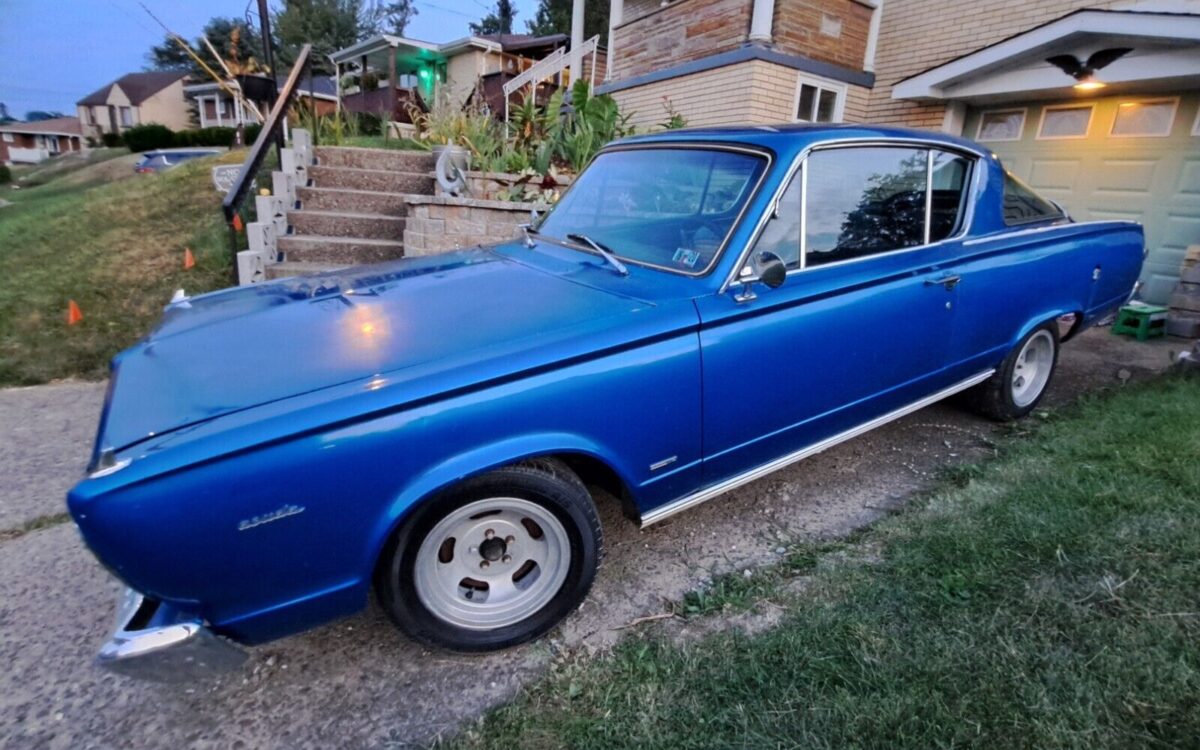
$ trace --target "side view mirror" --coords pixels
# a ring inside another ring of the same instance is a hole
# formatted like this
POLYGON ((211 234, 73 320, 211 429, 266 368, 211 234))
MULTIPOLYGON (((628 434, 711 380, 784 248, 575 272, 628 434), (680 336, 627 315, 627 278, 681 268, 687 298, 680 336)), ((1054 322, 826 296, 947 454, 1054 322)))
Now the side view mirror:
POLYGON ((738 282, 743 284, 742 291, 735 295, 735 301, 740 303, 750 301, 757 298, 757 294, 753 290, 753 283, 762 283, 772 289, 778 288, 785 282, 787 275, 786 265, 780 257, 771 251, 763 251, 753 258, 744 266, 739 274, 738 282))

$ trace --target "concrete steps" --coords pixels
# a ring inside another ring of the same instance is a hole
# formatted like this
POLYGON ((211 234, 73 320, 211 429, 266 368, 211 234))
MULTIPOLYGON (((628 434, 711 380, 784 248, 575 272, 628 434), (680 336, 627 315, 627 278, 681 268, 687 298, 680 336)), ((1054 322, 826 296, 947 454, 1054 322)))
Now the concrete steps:
POLYGON ((387 261, 403 257, 404 250, 402 241, 378 239, 315 235, 286 235, 278 238, 278 247, 286 262, 299 262, 348 266, 387 261))
POLYGON ((360 212, 381 215, 402 217, 406 215, 405 194, 360 190, 313 187, 299 187, 296 192, 300 211, 336 211, 356 213, 360 212))
POLYGON ((318 166, 332 167, 383 170, 399 172, 420 173, 431 173, 435 167, 435 160, 430 152, 346 147, 316 147, 315 152, 318 166))
POLYGON ((288 219, 293 235, 336 236, 350 238, 391 240, 398 242, 402 241, 406 221, 404 217, 370 213, 331 211, 302 210, 288 213, 288 219))
POLYGON ((435 179, 431 173, 393 171, 385 169, 364 169, 343 167, 313 166, 307 170, 313 185, 328 188, 426 195, 433 195, 435 179))
POLYGON ((286 261, 265 266, 265 275, 268 280, 298 276, 307 276, 335 271, 347 266, 339 264, 324 264, 304 262, 294 262, 286 261))
POLYGON ((405 199, 414 195, 432 195, 434 191, 434 159, 428 152, 338 147, 316 147, 315 152, 316 164, 308 168, 309 184, 296 189, 297 206, 287 214, 288 232, 276 241, 283 262, 267 269, 269 278, 320 273, 337 268, 396 259, 404 256, 403 239, 407 210, 405 199))

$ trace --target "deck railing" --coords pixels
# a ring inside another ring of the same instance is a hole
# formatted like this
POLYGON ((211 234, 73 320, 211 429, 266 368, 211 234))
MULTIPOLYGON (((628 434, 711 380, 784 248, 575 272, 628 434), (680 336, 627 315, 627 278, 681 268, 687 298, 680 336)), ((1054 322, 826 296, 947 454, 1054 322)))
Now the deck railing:
MULTIPOLYGON (((244 206, 272 143, 276 145, 281 162, 284 136, 283 129, 290 109, 303 77, 306 73, 312 86, 311 45, 304 44, 283 87, 279 92, 258 136, 249 151, 236 178, 223 199, 222 210, 230 232, 234 284, 238 283, 238 255, 240 243, 240 231, 247 223, 242 216, 244 206)), ((317 133, 315 128, 312 136, 315 145, 317 133)))

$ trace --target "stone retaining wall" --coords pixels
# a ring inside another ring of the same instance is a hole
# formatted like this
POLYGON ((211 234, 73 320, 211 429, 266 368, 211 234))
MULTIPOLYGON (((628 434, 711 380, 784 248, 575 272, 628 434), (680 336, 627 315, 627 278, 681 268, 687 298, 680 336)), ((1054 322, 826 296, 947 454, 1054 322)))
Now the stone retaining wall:
POLYGON ((545 208, 537 204, 436 196, 409 199, 407 219, 404 234, 405 255, 410 257, 427 255, 484 244, 490 244, 518 237, 521 233, 518 225, 529 222, 531 210, 545 208))

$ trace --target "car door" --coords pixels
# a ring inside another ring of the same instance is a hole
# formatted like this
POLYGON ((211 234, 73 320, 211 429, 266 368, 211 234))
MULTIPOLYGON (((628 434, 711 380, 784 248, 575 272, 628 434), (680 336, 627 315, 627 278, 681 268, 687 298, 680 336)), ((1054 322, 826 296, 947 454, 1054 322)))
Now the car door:
POLYGON ((966 157, 917 147, 872 145, 815 150, 795 174, 749 255, 754 259, 767 250, 781 257, 790 269, 785 284, 775 289, 734 285, 723 293, 697 300, 702 323, 704 482, 711 485, 828 440, 947 387, 943 374, 958 292, 954 277, 945 270, 955 257, 955 242, 970 164, 966 157), (928 188, 931 174, 951 169, 956 164, 960 194, 951 226, 939 218, 928 188))

